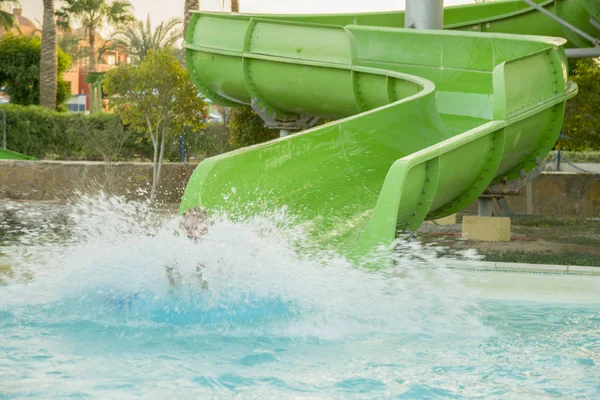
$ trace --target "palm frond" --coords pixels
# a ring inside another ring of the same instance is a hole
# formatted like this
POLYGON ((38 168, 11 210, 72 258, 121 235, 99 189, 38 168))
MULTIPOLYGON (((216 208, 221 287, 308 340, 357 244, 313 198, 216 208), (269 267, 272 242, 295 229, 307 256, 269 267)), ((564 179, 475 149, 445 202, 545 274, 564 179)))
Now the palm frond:
POLYGON ((17 0, 0 0, 0 27, 1 27, 7 30, 18 26, 15 16, 11 12, 10 13, 6 7, 7 6, 19 7, 21 3, 17 0))
POLYGON ((0 0, 0 9, 2 9, 6 11, 6 6, 20 7, 21 5, 19 0, 0 0))
POLYGON ((15 26, 15 23, 16 19, 13 14, 4 11, 0 11, 0 27, 1 27, 8 30, 9 29, 15 26))
POLYGON ((119 25, 128 23, 134 21, 132 13, 133 6, 129 0, 113 0, 108 3, 105 3, 106 7, 105 15, 109 23, 113 25, 119 25))
POLYGON ((173 47, 181 37, 181 20, 178 18, 171 19, 163 22, 153 29, 150 17, 148 16, 144 21, 140 20, 132 22, 125 26, 121 27, 115 31, 109 40, 113 46, 118 46, 127 50, 133 62, 138 63, 151 51, 156 51, 165 48, 173 47))

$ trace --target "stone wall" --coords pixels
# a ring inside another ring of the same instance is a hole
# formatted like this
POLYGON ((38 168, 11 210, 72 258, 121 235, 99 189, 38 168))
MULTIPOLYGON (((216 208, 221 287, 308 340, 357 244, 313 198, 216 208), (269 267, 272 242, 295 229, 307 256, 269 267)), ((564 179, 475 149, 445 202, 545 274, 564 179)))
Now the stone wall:
MULTIPOLYGON (((546 172, 537 177, 531 182, 530 199, 530 212, 533 214, 549 216, 559 216, 600 217, 600 174, 588 174, 564 172, 546 172)), ((514 213, 527 214, 527 189, 523 187, 518 196, 510 196, 506 198, 514 213)))
MULTIPOLYGON (((116 163, 111 165, 100 162, 19 161, 0 160, 0 198, 31 200, 66 200, 72 197, 76 192, 95 193, 102 190, 108 194, 122 195, 130 199, 138 199, 147 198, 151 185, 152 163, 116 163)), ((578 174, 562 172, 546 172, 537 177, 531 184, 531 192, 530 207, 533 214, 590 217, 600 217, 600 174, 578 174)), ((197 164, 176 163, 164 165, 162 182, 158 194, 158 199, 165 202, 178 203, 189 179, 197 164)), ((510 196, 506 198, 514 213, 527 214, 527 190, 523 189, 519 196, 510 196)), ((476 212, 476 203, 468 209, 476 212)))
MULTIPOLYGON (((147 198, 151 187, 152 179, 152 163, 115 163, 111 164, 98 162, 30 161, 0 160, 0 198, 5 198, 27 200, 67 200, 71 198, 78 192, 94 194, 102 191, 111 195, 121 195, 131 199, 140 199, 147 198)), ((157 197, 159 201, 179 203, 186 185, 197 164, 179 163, 168 163, 163 165, 161 184, 158 190, 157 197)))
MULTIPOLYGON (((565 172, 544 172, 533 180, 530 184, 529 192, 526 187, 521 190, 518 196, 505 196, 506 201, 514 214, 527 214, 551 216, 596 217, 600 217, 600 174, 594 173, 589 174, 565 172)), ((477 213, 477 201, 466 210, 472 213, 477 213)), ((498 215, 500 211, 498 204, 494 203, 494 212, 498 215)))

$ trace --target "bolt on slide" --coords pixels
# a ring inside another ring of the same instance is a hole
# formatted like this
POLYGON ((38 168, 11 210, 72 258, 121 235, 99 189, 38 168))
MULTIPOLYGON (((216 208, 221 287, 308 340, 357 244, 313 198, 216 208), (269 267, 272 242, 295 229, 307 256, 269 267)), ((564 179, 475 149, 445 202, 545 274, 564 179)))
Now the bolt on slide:
MULTIPOLYGON (((564 38, 453 30, 437 31, 402 29, 399 13, 316 16, 266 16, 195 13, 187 31, 187 64, 193 82, 212 101, 228 106, 251 105, 274 126, 284 127, 319 116, 333 121, 283 138, 203 160, 191 177, 182 200, 180 212, 199 206, 211 212, 245 217, 285 208, 295 222, 303 224, 320 247, 333 249, 356 260, 382 245, 391 244, 399 231, 417 229, 424 220, 440 218, 462 210, 478 198, 491 183, 514 181, 538 166, 557 140, 563 121, 565 101, 576 95, 577 88, 568 78, 564 38)), ((539 18, 519 0, 445 9, 445 21, 460 29, 482 23, 480 30, 493 29, 495 22, 485 23, 486 18, 496 18, 514 31, 532 29, 522 18, 539 18), (474 20, 458 27, 458 9, 474 20)), ((575 2, 538 2, 547 8, 575 2)), ((548 17, 547 26, 562 28, 548 17)))

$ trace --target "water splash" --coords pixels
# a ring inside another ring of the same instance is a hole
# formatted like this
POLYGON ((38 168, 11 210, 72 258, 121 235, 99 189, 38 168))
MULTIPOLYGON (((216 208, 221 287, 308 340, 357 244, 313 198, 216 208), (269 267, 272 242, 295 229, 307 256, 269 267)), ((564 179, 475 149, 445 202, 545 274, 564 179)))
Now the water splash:
MULTIPOLYGON (((205 240, 196 244, 180 232, 178 217, 172 212, 117 198, 84 196, 68 206, 24 211, 21 204, 12 211, 15 220, 0 227, 11 238, 2 245, 0 264, 9 264, 11 273, 3 275, 0 285, 0 369, 8 396, 42 398, 75 396, 162 398, 166 397, 271 398, 306 396, 314 398, 387 398, 395 396, 410 398, 458 397, 597 397, 600 359, 600 310, 597 303, 570 306, 530 302, 481 301, 481 286, 489 275, 470 275, 444 267, 446 260, 433 250, 412 240, 399 239, 394 264, 378 270, 359 268, 331 252, 297 252, 309 246, 300 228, 293 227, 284 210, 242 222, 231 222, 224 215, 215 219, 205 240), (177 286, 170 286, 165 267, 175 267, 181 276, 177 286), (195 270, 200 262, 209 289, 203 291, 195 270)), ((554 285, 570 279, 572 287, 600 287, 589 278, 562 277, 549 281, 554 285)), ((547 283, 508 277, 502 285, 526 287, 528 292, 547 283)), ((371 255, 370 264, 383 261, 389 252, 371 255)))
POLYGON ((329 252, 304 257, 296 252, 296 244, 304 239, 298 230, 282 229, 285 213, 239 222, 230 222, 224 217, 215 219, 208 235, 199 244, 189 240, 180 231, 178 217, 160 217, 147 204, 127 202, 120 198, 84 197, 70 206, 67 218, 71 227, 71 235, 61 243, 34 244, 37 233, 27 232, 21 244, 5 250, 14 266, 35 276, 31 281, 14 282, 3 291, 1 302, 5 308, 38 305, 53 305, 61 315, 83 316, 90 319, 114 318, 109 323, 115 323, 120 315, 124 321, 186 325, 200 325, 206 330, 248 331, 293 336, 311 335, 334 337, 368 332, 399 331, 450 333, 474 332, 482 328, 467 290, 457 290, 458 282, 434 254, 415 243, 402 241, 397 244, 401 249, 394 267, 376 271, 355 268, 344 259, 329 252), (176 288, 170 287, 165 270, 167 266, 175 267, 182 277, 176 288), (203 278, 211 290, 202 290, 197 283, 196 268, 203 264, 203 278))

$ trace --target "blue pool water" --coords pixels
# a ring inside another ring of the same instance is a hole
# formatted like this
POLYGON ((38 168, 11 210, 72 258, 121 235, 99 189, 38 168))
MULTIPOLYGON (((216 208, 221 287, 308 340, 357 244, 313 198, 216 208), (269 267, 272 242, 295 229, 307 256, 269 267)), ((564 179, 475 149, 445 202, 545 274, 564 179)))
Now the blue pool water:
POLYGON ((600 281, 597 277, 463 272, 444 267, 444 260, 417 244, 404 244, 396 266, 376 273, 350 267, 345 261, 327 253, 305 258, 298 257, 289 239, 270 223, 259 219, 245 224, 217 221, 206 240, 198 245, 172 233, 177 230, 176 220, 157 220, 145 209, 114 200, 98 199, 77 204, 68 212, 72 236, 55 238, 56 229, 31 229, 15 243, 5 244, 0 262, 12 265, 0 289, 0 398, 302 398, 500 398, 600 398, 600 281), (179 287, 170 288, 163 268, 175 264, 183 277, 179 287), (209 290, 204 292, 195 282, 195 266, 203 262, 209 290))

